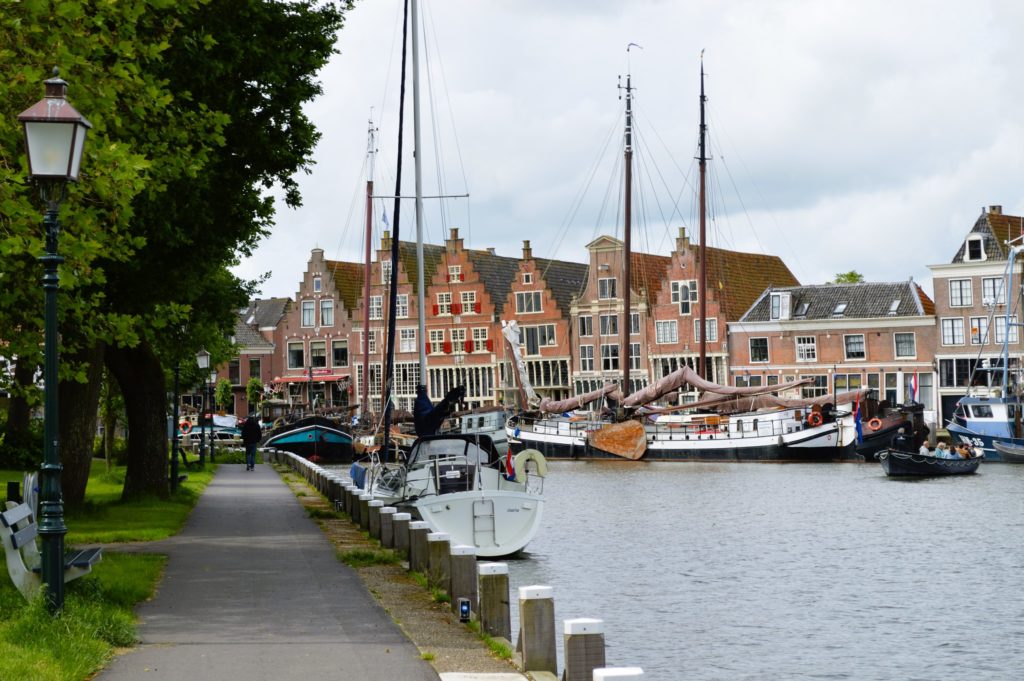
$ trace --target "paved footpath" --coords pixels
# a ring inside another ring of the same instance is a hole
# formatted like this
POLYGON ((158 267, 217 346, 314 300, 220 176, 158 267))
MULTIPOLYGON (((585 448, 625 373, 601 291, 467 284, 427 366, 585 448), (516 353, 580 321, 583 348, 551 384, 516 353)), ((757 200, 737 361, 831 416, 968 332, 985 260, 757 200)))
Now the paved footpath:
POLYGON ((440 678, 367 591, 356 573, 338 561, 327 539, 316 524, 307 518, 298 500, 270 467, 259 464, 254 472, 246 472, 243 465, 222 465, 196 506, 181 535, 147 546, 145 550, 169 554, 165 576, 154 599, 139 607, 141 646, 115 660, 97 677, 98 681, 273 681, 337 679, 356 681, 436 681, 440 678))

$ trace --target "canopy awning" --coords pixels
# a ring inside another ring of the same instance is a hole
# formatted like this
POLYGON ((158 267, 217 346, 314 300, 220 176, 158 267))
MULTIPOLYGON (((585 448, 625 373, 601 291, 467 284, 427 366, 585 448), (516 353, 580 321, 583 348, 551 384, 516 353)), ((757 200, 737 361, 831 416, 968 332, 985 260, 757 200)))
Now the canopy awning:
MULTIPOLYGON (((347 382, 351 381, 351 376, 340 374, 322 374, 320 375, 314 374, 311 381, 315 383, 332 382, 347 382)), ((310 378, 308 374, 299 375, 279 377, 275 377, 273 382, 281 384, 290 383, 306 383, 310 382, 310 378)))

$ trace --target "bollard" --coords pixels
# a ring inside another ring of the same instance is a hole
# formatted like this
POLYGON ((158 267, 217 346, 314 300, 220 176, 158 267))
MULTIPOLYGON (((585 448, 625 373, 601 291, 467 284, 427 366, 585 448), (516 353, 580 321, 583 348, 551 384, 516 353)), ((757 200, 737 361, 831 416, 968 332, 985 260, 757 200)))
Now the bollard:
POLYGON ((394 548, 394 516, 398 510, 394 507, 390 506, 385 506, 380 509, 380 538, 382 546, 386 548, 394 548))
POLYGON ((459 614, 458 599, 463 598, 468 599, 470 603, 470 610, 475 615, 478 611, 478 600, 476 566, 476 546, 458 545, 450 547, 450 578, 447 590, 451 598, 452 613, 459 614))
POLYGON ((554 606, 553 589, 549 586, 534 585, 519 588, 520 634, 522 662, 521 668, 526 671, 550 672, 557 675, 556 647, 554 621, 554 606))
POLYGON ((511 639, 508 565, 504 563, 489 562, 479 564, 477 568, 479 576, 479 607, 478 616, 482 631, 490 636, 511 639))
POLYGON ((605 643, 602 620, 585 618, 564 620, 564 666, 563 681, 591 681, 595 669, 604 668, 606 663, 605 654, 605 643))
POLYGON ((395 513, 393 519, 393 548, 404 560, 409 560, 409 537, 411 514, 407 513, 395 513))
POLYGON ((365 530, 369 530, 369 502, 372 497, 370 494, 360 494, 358 498, 358 510, 359 524, 361 529, 365 530))
POLYGON ((358 489, 355 485, 351 484, 345 486, 343 493, 343 508, 345 512, 349 517, 354 519, 352 507, 355 490, 358 489))
POLYGON ((595 669, 593 673, 592 681, 604 681, 610 679, 616 679, 622 681, 631 680, 641 680, 644 675, 643 670, 638 667, 630 667, 626 668, 603 668, 595 669))
POLYGON ((380 539, 381 533, 381 527, 380 510, 383 506, 384 502, 377 499, 373 499, 368 502, 369 520, 368 527, 371 538, 380 539))
POLYGON ((427 536, 431 531, 428 523, 424 521, 411 521, 409 524, 409 570, 426 574, 428 557, 427 548, 427 536))
POLYGON ((428 548, 427 577, 428 586, 439 589, 448 590, 450 579, 450 552, 451 546, 450 535, 446 533, 433 532, 427 535, 428 548))

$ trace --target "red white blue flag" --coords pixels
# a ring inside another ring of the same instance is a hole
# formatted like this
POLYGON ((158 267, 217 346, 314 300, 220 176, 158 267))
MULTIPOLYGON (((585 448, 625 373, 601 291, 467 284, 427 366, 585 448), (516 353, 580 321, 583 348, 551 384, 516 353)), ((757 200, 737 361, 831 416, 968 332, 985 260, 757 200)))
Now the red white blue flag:
POLYGON ((505 460, 506 476, 510 480, 515 478, 515 471, 513 461, 513 455, 510 447, 507 452, 505 460))
POLYGON ((911 378, 911 394, 913 402, 918 402, 919 385, 918 380, 918 373, 916 372, 911 378))

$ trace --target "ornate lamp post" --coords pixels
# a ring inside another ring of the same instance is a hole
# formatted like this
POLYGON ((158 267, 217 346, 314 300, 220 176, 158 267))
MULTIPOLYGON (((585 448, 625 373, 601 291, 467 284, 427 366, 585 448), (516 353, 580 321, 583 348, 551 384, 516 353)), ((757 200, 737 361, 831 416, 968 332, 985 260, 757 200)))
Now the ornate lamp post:
POLYGON ((54 614, 64 606, 64 535, 68 532, 64 522, 61 483, 61 466, 59 449, 57 307, 58 265, 64 260, 57 252, 59 229, 58 215, 60 204, 66 194, 67 183, 77 181, 89 122, 66 101, 67 83, 58 77, 55 69, 53 78, 45 80, 45 97, 17 117, 23 124, 29 164, 29 176, 37 182, 46 207, 44 222, 46 237, 46 252, 40 259, 44 266, 43 287, 45 296, 44 341, 44 459, 41 469, 41 490, 38 528, 42 541, 41 571, 47 605, 54 614))
POLYGON ((210 427, 210 462, 215 463, 214 436, 214 431, 213 427, 212 414, 214 410, 215 397, 214 393, 218 374, 216 369, 212 369, 209 376, 210 386, 210 410, 211 414, 210 427))
MULTIPOLYGON (((200 438, 199 461, 201 467, 205 462, 205 425, 206 403, 206 394, 205 385, 210 362, 210 353, 202 349, 196 354, 197 364, 202 373, 203 379, 203 386, 201 402, 200 421, 200 438)), ((211 429, 211 444, 213 434, 211 429)))

